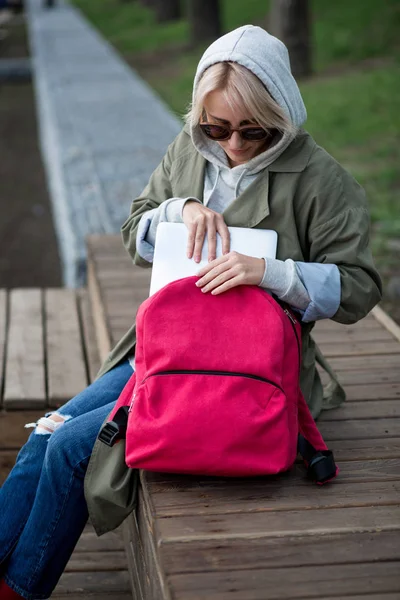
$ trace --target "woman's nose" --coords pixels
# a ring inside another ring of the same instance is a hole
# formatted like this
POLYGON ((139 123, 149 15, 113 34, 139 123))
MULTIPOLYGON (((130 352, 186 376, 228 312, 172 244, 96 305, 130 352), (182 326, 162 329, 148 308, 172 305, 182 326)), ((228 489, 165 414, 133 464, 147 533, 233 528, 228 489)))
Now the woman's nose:
POLYGON ((236 132, 233 132, 231 137, 229 141, 229 147, 233 150, 239 149, 241 148, 243 144, 243 140, 239 133, 240 132, 234 131, 236 132))

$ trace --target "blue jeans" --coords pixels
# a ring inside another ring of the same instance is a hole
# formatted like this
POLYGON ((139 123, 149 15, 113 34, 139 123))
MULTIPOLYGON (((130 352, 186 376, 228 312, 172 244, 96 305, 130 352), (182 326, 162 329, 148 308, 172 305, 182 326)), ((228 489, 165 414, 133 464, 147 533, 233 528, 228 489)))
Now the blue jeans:
POLYGON ((49 598, 59 580, 87 522, 88 514, 83 485, 87 467, 96 437, 103 422, 112 409, 124 386, 134 371, 126 359, 55 412, 69 418, 51 434, 39 434, 34 430, 19 453, 15 465, 0 490, 0 571, 8 585, 24 598, 32 600, 49 598))

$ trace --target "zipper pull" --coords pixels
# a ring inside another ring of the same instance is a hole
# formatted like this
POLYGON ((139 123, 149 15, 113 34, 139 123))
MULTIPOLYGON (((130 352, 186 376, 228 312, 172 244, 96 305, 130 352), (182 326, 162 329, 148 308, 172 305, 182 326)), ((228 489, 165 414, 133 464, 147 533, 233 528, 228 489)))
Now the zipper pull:
POLYGON ((133 395, 129 406, 128 413, 130 413, 132 409, 133 405, 135 401, 136 395, 136 390, 133 395))
POLYGON ((297 322, 296 320, 287 308, 284 308, 284 311, 289 318, 292 322, 293 324, 297 324, 297 322))

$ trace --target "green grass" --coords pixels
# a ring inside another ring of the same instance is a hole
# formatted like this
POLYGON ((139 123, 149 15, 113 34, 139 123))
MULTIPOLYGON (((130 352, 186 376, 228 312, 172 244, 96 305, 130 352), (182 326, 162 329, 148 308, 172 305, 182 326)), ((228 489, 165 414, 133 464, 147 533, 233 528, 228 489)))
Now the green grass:
POLYGON ((302 84, 301 89, 309 114, 307 128, 317 141, 327 149, 340 162, 345 165, 365 188, 368 196, 375 233, 375 251, 381 250, 382 238, 389 236, 400 237, 400 148, 399 144, 400 122, 400 67, 395 64, 378 70, 352 73, 335 77, 311 80, 302 84))
MULTIPOLYGON (((300 86, 308 111, 307 128, 317 141, 347 167, 366 189, 369 199, 374 230, 374 246, 380 263, 390 260, 384 246, 389 237, 400 237, 400 151, 399 147, 400 121, 399 113, 400 97, 400 0, 312 0, 315 77, 301 82, 300 86)), ((153 11, 142 6, 136 1, 123 3, 119 0, 73 0, 103 34, 127 59, 154 88, 178 115, 182 115, 190 99, 194 73, 204 47, 189 48, 189 30, 186 20, 165 24, 156 24, 153 11)), ((257 24, 268 28, 267 0, 221 0, 224 30, 229 30, 247 23, 257 24)))

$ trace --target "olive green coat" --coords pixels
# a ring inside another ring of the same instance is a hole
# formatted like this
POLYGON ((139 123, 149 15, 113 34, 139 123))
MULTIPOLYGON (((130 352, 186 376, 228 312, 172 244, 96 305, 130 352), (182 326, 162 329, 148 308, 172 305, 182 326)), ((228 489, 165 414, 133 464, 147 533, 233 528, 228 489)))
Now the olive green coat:
MULTIPOLYGON (((337 264, 341 277, 341 302, 333 320, 345 324, 354 323, 365 316, 381 298, 381 281, 374 266, 369 246, 369 216, 364 191, 349 173, 344 169, 306 133, 303 129, 286 150, 254 180, 246 190, 228 206, 222 215, 228 226, 272 229, 278 232, 277 258, 283 260, 290 258, 296 261, 337 264)), ((138 255, 136 248, 137 228, 142 215, 168 198, 194 196, 202 201, 206 161, 196 150, 185 127, 168 149, 164 159, 154 172, 141 196, 133 201, 130 216, 122 227, 123 241, 135 264, 145 267, 152 266, 138 255)), ((96 441, 85 480, 85 493, 91 519, 99 535, 118 526, 134 506, 137 481, 136 474, 125 467, 123 459, 124 443, 119 443, 112 450, 96 441)), ((310 336, 313 323, 303 325, 303 350, 301 380, 302 391, 315 418, 323 408, 337 407, 344 399, 344 392, 310 336), (315 364, 317 359, 331 375, 331 384, 323 390, 315 364)), ((134 348, 136 339, 134 324, 112 351, 99 372, 98 377, 113 367, 134 348)))

